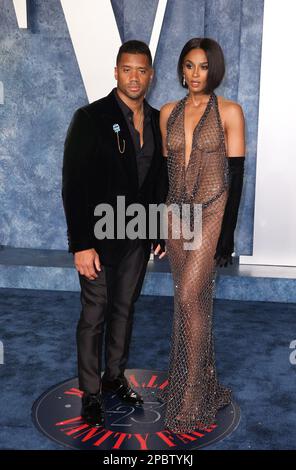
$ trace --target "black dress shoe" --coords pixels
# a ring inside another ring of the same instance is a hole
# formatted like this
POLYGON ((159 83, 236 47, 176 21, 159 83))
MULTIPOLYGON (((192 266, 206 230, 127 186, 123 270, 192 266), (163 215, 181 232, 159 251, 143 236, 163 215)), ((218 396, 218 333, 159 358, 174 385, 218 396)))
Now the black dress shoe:
POLYGON ((99 426, 104 425, 104 415, 100 393, 92 394, 85 392, 82 398, 82 404, 81 415, 84 421, 88 424, 92 426, 99 426))
POLYGON ((139 394, 131 388, 128 382, 125 377, 117 379, 110 381, 102 380, 102 390, 104 393, 107 392, 114 393, 123 401, 130 404, 143 404, 144 401, 140 394, 139 394))

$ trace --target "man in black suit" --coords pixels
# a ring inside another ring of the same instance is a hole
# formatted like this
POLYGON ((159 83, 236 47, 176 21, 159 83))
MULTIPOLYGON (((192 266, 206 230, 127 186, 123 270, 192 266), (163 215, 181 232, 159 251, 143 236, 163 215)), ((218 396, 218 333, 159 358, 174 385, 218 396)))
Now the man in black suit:
POLYGON ((152 243, 155 253, 162 257, 165 253, 163 240, 118 238, 112 239, 99 239, 94 229, 97 219, 93 212, 97 204, 110 203, 116 215, 117 196, 124 196, 126 206, 133 203, 141 203, 147 210, 150 204, 158 204, 165 201, 168 187, 166 164, 162 155, 161 138, 159 126, 159 112, 150 106, 144 98, 153 77, 152 60, 148 46, 140 41, 128 41, 120 47, 115 68, 116 88, 107 96, 77 110, 72 119, 65 141, 63 168, 62 197, 66 217, 69 252, 74 253, 74 262, 79 275, 82 310, 77 329, 77 341, 79 388, 84 392, 82 400, 82 416, 90 425, 101 425, 104 421, 101 392, 115 392, 123 402, 138 404, 144 403, 142 397, 131 388, 124 374, 128 358, 133 319, 134 305, 140 293, 146 270, 152 243), (102 346, 105 338, 105 371, 101 379, 102 346))

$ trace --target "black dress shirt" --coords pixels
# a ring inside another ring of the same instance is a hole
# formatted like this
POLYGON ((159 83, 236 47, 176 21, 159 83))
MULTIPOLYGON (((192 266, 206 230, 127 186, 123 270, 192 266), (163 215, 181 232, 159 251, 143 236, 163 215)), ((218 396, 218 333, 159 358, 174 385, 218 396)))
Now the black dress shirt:
POLYGON ((141 187, 148 172, 154 152, 155 146, 153 132, 151 122, 151 115, 152 109, 145 99, 143 103, 144 107, 143 139, 143 144, 141 148, 140 134, 134 126, 133 117, 133 112, 120 98, 115 87, 113 91, 116 99, 123 113, 129 129, 133 142, 135 150, 137 164, 139 187, 141 187))

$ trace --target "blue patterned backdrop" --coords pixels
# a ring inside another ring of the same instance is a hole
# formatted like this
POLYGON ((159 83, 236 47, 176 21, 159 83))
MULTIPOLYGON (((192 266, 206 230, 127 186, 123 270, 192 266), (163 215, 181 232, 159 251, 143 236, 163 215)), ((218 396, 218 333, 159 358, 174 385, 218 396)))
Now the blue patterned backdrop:
MULTIPOLYGON (((0 161, 1 221, 0 244, 19 247, 58 249, 67 249, 66 229, 61 197, 61 176, 63 145, 65 134, 74 110, 88 102, 61 6, 59 0, 28 0, 28 30, 19 30, 11 0, 0 0, 0 80, 4 86, 4 103, 0 105, 0 161)), ((247 154, 245 183, 236 237, 238 254, 252 254, 252 246, 256 156, 262 25, 264 0, 168 0, 167 8, 155 60, 156 79, 149 95, 149 102, 159 108, 163 103, 183 97, 184 92, 176 80, 177 59, 184 44, 191 37, 204 36, 211 37, 220 43, 225 53, 227 70, 225 78, 216 93, 238 102, 243 106, 247 125, 247 154)), ((137 38, 149 42, 158 0, 113 0, 112 4, 122 40, 137 38)))

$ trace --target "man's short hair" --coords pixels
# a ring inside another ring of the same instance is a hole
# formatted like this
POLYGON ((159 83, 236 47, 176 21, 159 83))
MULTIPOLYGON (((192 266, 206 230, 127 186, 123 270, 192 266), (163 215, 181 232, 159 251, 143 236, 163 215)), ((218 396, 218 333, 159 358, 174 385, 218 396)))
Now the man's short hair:
POLYGON ((149 63, 150 66, 152 66, 152 58, 150 50, 147 44, 141 41, 137 40, 130 40, 124 43, 123 43, 119 49, 116 60, 116 64, 117 66, 119 62, 122 54, 124 53, 137 54, 143 54, 147 56, 149 63))

